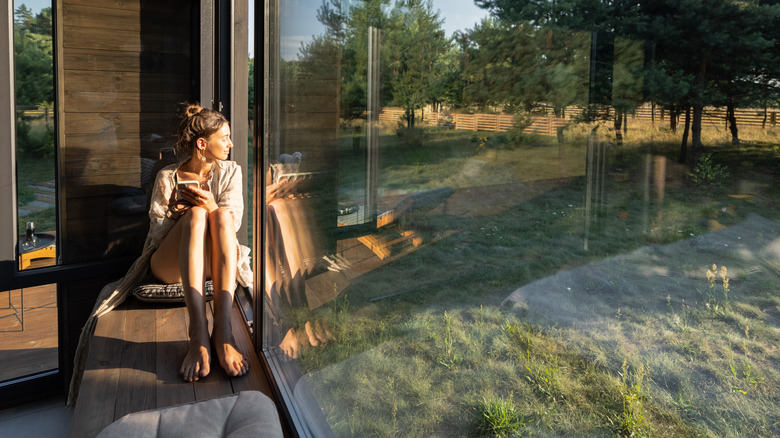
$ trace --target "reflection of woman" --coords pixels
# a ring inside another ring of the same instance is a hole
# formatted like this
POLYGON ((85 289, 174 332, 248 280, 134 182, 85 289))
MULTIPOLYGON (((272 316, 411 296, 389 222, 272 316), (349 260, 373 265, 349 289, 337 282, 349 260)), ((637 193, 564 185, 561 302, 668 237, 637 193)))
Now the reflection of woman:
POLYGON ((247 373, 248 362, 235 348, 230 322, 235 280, 246 287, 251 287, 252 275, 249 265, 249 249, 236 243, 236 231, 240 226, 243 213, 242 178, 240 167, 234 162, 226 160, 231 147, 229 123, 220 113, 190 104, 185 110, 177 139, 177 148, 191 155, 188 160, 160 169, 154 183, 149 213, 151 222, 142 253, 123 278, 107 285, 102 289, 92 313, 82 332, 77 349, 68 403, 75 403, 91 337, 98 318, 122 303, 130 292, 147 278, 149 272, 165 283, 182 282, 190 321, 189 329, 190 345, 179 371, 185 380, 193 381, 208 374, 210 369, 210 352, 203 293, 204 279, 213 278, 215 306, 213 341, 220 364, 230 376, 238 376, 247 373), (182 191, 178 197, 175 189, 177 181, 198 180, 198 187, 182 191))
MULTIPOLYGON (((329 341, 331 336, 323 322, 316 325, 308 321, 295 322, 289 320, 286 309, 304 309, 308 307, 306 279, 313 273, 320 263, 320 258, 324 253, 324 244, 309 197, 301 193, 307 186, 294 176, 277 178, 278 174, 295 175, 296 166, 283 165, 275 165, 267 174, 266 187, 267 219, 266 224, 265 289, 271 304, 271 316, 280 335, 284 332, 283 339, 277 340, 280 348, 286 355, 295 358, 302 343, 294 327, 303 325, 306 335, 305 339, 313 346, 329 341)), ((305 318, 304 313, 296 312, 298 319, 305 318)))
POLYGON ((161 239, 150 260, 150 271, 157 279, 168 284, 181 282, 189 316, 189 350, 179 370, 185 381, 196 381, 210 372, 210 340, 213 340, 220 364, 229 376, 240 376, 248 371, 248 362, 235 347, 230 319, 239 253, 236 232, 242 216, 241 170, 233 161, 226 161, 232 146, 229 123, 220 113, 191 104, 184 114, 177 141, 178 150, 191 156, 187 161, 163 168, 158 174, 151 201, 150 214, 152 223, 149 234, 160 233, 161 239), (210 277, 214 280, 214 321, 212 338, 209 337, 204 294, 204 281, 210 277), (174 191, 177 181, 197 181, 197 185, 174 191))

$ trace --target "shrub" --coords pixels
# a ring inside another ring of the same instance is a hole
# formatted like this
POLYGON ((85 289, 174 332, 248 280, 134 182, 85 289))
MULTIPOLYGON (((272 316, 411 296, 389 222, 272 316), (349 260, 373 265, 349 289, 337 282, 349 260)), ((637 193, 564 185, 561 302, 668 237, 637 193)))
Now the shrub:
POLYGON ((396 129, 396 134, 399 138, 401 144, 406 147, 417 148, 422 146, 429 140, 429 134, 424 128, 410 127, 403 126, 396 129))
POLYGON ((16 126, 16 141, 18 153, 37 158, 48 158, 54 154, 55 144, 55 140, 54 129, 48 125, 44 125, 42 129, 33 130, 29 122, 35 118, 27 116, 17 113, 16 126))
POLYGON ((718 164, 713 162, 711 154, 703 154, 691 173, 688 174, 694 184, 699 186, 716 185, 722 185, 729 176, 726 165, 718 164))
POLYGON ((518 412, 511 398, 507 399, 488 400, 483 398, 478 407, 477 430, 480 436, 501 437, 511 436, 527 424, 526 420, 522 414, 518 412))

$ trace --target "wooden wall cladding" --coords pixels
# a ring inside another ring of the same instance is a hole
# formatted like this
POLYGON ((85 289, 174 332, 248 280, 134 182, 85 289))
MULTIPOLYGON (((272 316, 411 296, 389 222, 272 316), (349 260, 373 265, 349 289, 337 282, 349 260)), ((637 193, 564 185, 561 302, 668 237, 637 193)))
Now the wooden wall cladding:
POLYGON ((157 158, 161 148, 172 146, 172 137, 177 121, 175 114, 178 102, 193 100, 196 79, 193 73, 193 42, 197 42, 198 35, 193 36, 193 2, 186 0, 155 1, 151 0, 61 0, 58 55, 60 98, 60 180, 62 208, 60 212, 62 263, 93 261, 108 256, 124 256, 122 252, 138 250, 132 242, 143 242, 148 222, 147 212, 127 208, 141 195, 145 195, 144 165, 157 158))

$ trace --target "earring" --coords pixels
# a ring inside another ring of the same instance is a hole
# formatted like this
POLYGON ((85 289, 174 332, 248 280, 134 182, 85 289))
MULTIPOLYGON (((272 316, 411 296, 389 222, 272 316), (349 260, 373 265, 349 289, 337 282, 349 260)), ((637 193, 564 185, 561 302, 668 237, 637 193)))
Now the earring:
POLYGON ((198 153, 200 156, 200 161, 205 162, 206 160, 205 154, 204 154, 202 149, 198 149, 199 152, 198 153))

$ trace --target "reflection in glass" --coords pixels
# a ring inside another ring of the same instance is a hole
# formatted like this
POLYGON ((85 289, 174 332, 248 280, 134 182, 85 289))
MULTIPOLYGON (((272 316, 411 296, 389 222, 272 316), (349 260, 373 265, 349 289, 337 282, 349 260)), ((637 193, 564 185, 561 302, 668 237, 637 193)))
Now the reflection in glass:
MULTIPOLYGON (((292 295, 267 282, 269 295, 267 348, 279 360, 308 428, 341 436, 497 436, 502 413, 514 433, 533 435, 777 436, 780 411, 773 390, 780 382, 777 356, 780 273, 779 153, 775 133, 777 102, 773 23, 780 11, 754 3, 712 2, 691 7, 668 2, 601 10, 601 3, 541 2, 540 7, 506 7, 507 2, 479 0, 481 20, 453 29, 446 24, 472 5, 411 1, 283 2, 279 7, 278 69, 268 71, 276 122, 265 125, 276 142, 267 160, 277 166, 294 157, 301 171, 315 175, 310 204, 316 220, 289 221, 283 237, 292 236, 299 245, 279 245, 276 232, 267 228, 266 271, 289 274, 292 295), (322 237, 311 269, 297 269, 288 262, 313 235, 322 237), (306 23, 320 33, 293 31, 306 23), (377 155, 368 152, 374 134, 377 155), (296 37, 298 52, 288 50, 296 37)), ((269 176, 265 189, 278 190, 269 176)))
POLYGON ((52 6, 32 9, 19 1, 14 1, 14 41, 16 124, 16 139, 18 219, 20 240, 19 255, 19 270, 56 264, 56 247, 54 243, 56 228, 55 189, 55 139, 53 103, 54 99, 52 32, 52 6), (37 241, 36 233, 43 239, 37 241))
POLYGON ((0 291, 0 383, 26 376, 52 370, 58 368, 58 322, 56 284, 6 291, 0 291))

